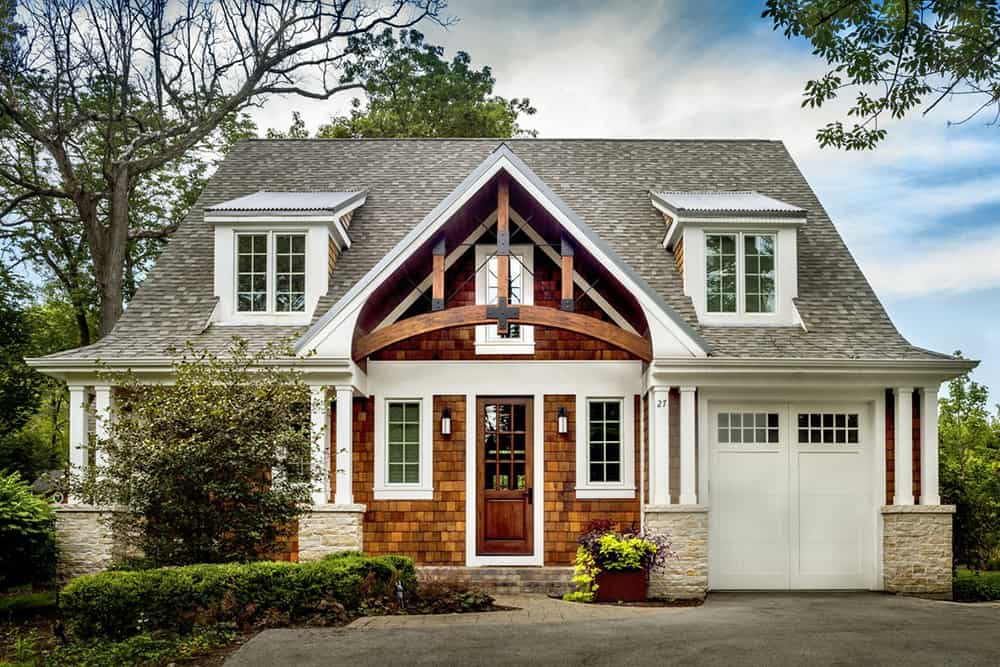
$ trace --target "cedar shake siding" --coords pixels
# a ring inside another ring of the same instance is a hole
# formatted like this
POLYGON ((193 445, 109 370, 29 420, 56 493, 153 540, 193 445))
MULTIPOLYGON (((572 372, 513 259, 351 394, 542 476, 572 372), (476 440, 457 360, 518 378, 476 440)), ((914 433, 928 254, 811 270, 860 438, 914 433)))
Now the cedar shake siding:
MULTIPOLYGON (((434 414, 440 414, 444 406, 452 409, 452 435, 441 436, 438 428, 434 428, 433 465, 434 496, 432 500, 375 500, 373 496, 374 477, 374 397, 354 399, 354 432, 353 455, 355 502, 366 505, 363 531, 365 552, 373 555, 388 554, 402 554, 412 557, 418 564, 465 565, 465 428, 465 396, 434 396, 434 414)), ((336 412, 331 410, 331 432, 335 433, 336 412)))
MULTIPOLYGON (((382 361, 407 360, 621 360, 635 359, 631 354, 602 341, 572 332, 536 326, 534 330, 535 355, 477 355, 475 348, 475 327, 467 326, 433 332, 416 336, 389 346, 372 355, 371 359, 382 361)), ((474 248, 470 248, 445 274, 446 309, 476 304, 474 272, 476 268, 474 248)), ((561 297, 561 269, 536 247, 534 251, 534 305, 559 309, 561 297)), ((578 285, 574 286, 575 312, 606 321, 611 319, 588 297, 584 296, 578 285)), ((403 315, 401 319, 428 311, 429 301, 421 299, 403 315)))
MULTIPOLYGON (((545 545, 544 561, 546 565, 567 565, 574 561, 579 536, 592 520, 609 519, 616 522, 623 528, 639 528, 640 516, 640 503, 637 495, 634 499, 576 500, 576 430, 575 395, 545 395, 543 404, 545 485, 544 495, 545 545), (569 431, 563 435, 558 434, 557 414, 560 407, 567 408, 569 431)), ((638 456, 636 456, 636 480, 638 480, 638 456)), ((638 439, 638 419, 634 427, 638 439)), ((641 401, 635 397, 637 407, 641 401)))
MULTIPOLYGON (((892 505, 895 491, 895 403, 892 389, 887 389, 885 395, 885 434, 886 444, 885 457, 886 461, 885 476, 885 505, 892 505)), ((921 418, 920 414, 921 398, 919 391, 914 391, 912 401, 912 481, 915 503, 919 503, 921 495, 921 467, 920 446, 921 418)))

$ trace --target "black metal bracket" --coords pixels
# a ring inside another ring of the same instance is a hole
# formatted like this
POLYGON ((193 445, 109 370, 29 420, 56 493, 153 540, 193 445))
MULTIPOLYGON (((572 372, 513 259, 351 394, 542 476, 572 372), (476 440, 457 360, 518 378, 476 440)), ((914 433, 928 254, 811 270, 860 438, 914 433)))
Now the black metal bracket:
POLYGON ((567 312, 573 312, 575 303, 573 299, 561 299, 560 304, 560 310, 567 312))
POLYGON ((431 311, 439 311, 444 310, 445 306, 445 299, 431 299, 431 311))
POLYGON ((506 297, 500 297, 496 305, 487 306, 486 313, 487 317, 497 319, 497 332, 501 335, 506 335, 509 331, 509 319, 515 319, 519 318, 519 308, 509 306, 506 297))
POLYGON ((496 254, 499 256, 506 256, 510 254, 510 234, 509 230, 498 230, 497 235, 497 249, 496 254))

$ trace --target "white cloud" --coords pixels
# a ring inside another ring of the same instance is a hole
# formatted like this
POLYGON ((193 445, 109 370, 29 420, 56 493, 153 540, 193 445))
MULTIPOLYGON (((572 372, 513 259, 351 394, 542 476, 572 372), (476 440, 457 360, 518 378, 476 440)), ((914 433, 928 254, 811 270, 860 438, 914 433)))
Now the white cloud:
POLYGON ((967 237, 929 245, 922 244, 908 248, 890 248, 863 264, 867 265, 866 273, 877 293, 885 297, 917 297, 938 294, 955 294, 1000 287, 1000 228, 984 235, 967 237))

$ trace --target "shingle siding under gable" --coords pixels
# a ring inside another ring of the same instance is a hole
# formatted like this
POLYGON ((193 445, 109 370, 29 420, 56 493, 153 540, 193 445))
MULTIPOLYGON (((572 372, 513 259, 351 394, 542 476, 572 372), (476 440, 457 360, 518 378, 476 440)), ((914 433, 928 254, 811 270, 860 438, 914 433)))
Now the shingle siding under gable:
MULTIPOLYGON (((516 139, 504 142, 682 316, 712 347, 712 356, 748 358, 877 359, 939 359, 945 356, 912 346, 898 333, 824 210, 781 142, 758 140, 680 140, 516 139), (807 210, 809 219, 799 232, 799 296, 796 303, 806 327, 699 327, 691 300, 684 295, 675 256, 661 247, 664 231, 663 216, 650 204, 650 190, 753 190, 807 210)), ((137 358, 162 356, 170 346, 180 348, 188 341, 203 348, 222 352, 235 334, 256 341, 293 338, 305 328, 266 326, 205 326, 213 310, 213 229, 203 221, 203 208, 261 190, 306 191, 368 191, 367 201, 351 219, 352 246, 339 254, 326 297, 321 298, 314 317, 319 318, 502 142, 496 139, 465 140, 252 140, 238 144, 220 166, 195 206, 179 228, 113 332, 93 346, 55 354, 52 358, 137 358)))

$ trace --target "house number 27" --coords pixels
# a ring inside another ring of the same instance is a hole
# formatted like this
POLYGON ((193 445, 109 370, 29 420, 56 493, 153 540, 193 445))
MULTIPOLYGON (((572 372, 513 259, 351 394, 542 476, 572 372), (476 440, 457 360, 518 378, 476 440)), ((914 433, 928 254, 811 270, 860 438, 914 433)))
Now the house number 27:
POLYGON ((667 406, 667 399, 658 399, 656 403, 656 407, 658 408, 662 408, 667 406))

